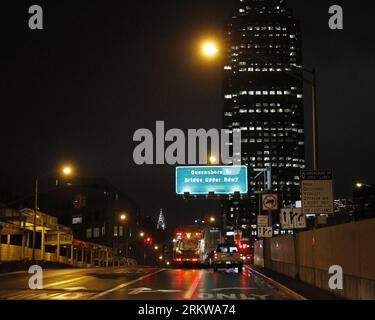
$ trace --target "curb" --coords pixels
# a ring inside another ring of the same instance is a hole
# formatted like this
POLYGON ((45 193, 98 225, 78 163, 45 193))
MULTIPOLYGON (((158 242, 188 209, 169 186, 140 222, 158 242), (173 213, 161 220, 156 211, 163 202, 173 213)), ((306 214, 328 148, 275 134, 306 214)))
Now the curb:
POLYGON ((285 293, 290 296, 297 300, 307 300, 307 298, 299 294, 283 285, 276 281, 255 270, 248 266, 243 266, 249 271, 247 272, 253 273, 261 277, 267 282, 273 286, 277 288, 285 293))

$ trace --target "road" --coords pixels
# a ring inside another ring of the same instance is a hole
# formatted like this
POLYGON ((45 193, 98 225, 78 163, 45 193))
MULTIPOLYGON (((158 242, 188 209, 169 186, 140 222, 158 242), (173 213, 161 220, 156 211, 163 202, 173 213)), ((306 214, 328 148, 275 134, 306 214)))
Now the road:
POLYGON ((67 269, 47 270, 43 271, 43 289, 30 290, 28 286, 28 282, 31 275, 25 272, 19 272, 4 274, 0 274, 0 300, 90 300, 94 299, 104 300, 187 300, 191 299, 196 300, 276 300, 293 299, 293 297, 281 291, 264 281, 262 277, 245 270, 243 275, 237 274, 234 270, 214 272, 209 269, 170 269, 146 267, 121 267, 117 268, 67 269))

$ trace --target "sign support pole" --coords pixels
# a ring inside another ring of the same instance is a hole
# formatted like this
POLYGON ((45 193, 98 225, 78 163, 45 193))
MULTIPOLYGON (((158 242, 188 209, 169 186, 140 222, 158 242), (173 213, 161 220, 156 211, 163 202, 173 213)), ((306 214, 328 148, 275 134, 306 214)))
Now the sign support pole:
POLYGON ((272 210, 268 210, 268 214, 269 226, 272 227, 273 227, 273 217, 272 210))

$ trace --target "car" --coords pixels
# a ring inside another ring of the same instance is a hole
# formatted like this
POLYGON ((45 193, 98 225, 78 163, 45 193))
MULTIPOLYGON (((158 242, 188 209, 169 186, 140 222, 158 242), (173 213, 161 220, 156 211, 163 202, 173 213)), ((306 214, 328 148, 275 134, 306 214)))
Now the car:
POLYGON ((217 272, 219 268, 223 268, 227 269, 232 268, 238 268, 238 273, 242 273, 243 267, 243 263, 242 256, 235 244, 219 244, 214 254, 212 264, 214 272, 217 272))

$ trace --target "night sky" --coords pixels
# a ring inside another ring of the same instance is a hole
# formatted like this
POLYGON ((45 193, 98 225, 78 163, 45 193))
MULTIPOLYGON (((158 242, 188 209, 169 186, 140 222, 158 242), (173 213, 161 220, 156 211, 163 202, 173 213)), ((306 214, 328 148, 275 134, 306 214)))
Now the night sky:
MULTIPOLYGON (((169 224, 186 223, 206 213, 215 213, 218 205, 214 202, 196 201, 192 203, 183 202, 174 195, 174 168, 170 166, 136 166, 133 161, 133 150, 136 145, 132 140, 133 132, 140 128, 154 129, 156 120, 164 120, 167 128, 220 128, 222 119, 221 62, 203 63, 198 57, 198 42, 206 36, 221 37, 226 18, 230 16, 233 0, 98 1, 94 0, 14 1, 6 0, 1 9, 3 20, 1 43, 0 79, 1 125, 0 191, 8 191, 18 196, 32 194, 34 175, 52 171, 60 163, 69 161, 75 164, 80 176, 107 177, 111 182, 138 202, 144 215, 157 215, 160 207, 164 208, 169 224), (44 10, 44 31, 33 31, 28 28, 28 7, 33 4, 40 4, 44 10)), ((374 156, 374 116, 373 89, 375 65, 375 45, 373 39, 375 11, 367 4, 350 1, 312 1, 288 0, 302 24, 304 63, 306 67, 316 66, 318 74, 318 88, 320 167, 334 170, 336 197, 350 196, 353 181, 359 179, 369 183, 375 183, 374 156), (344 31, 331 31, 328 27, 328 7, 338 3, 344 8, 344 31)), ((307 161, 310 167, 310 94, 307 86, 305 97, 307 161)))

